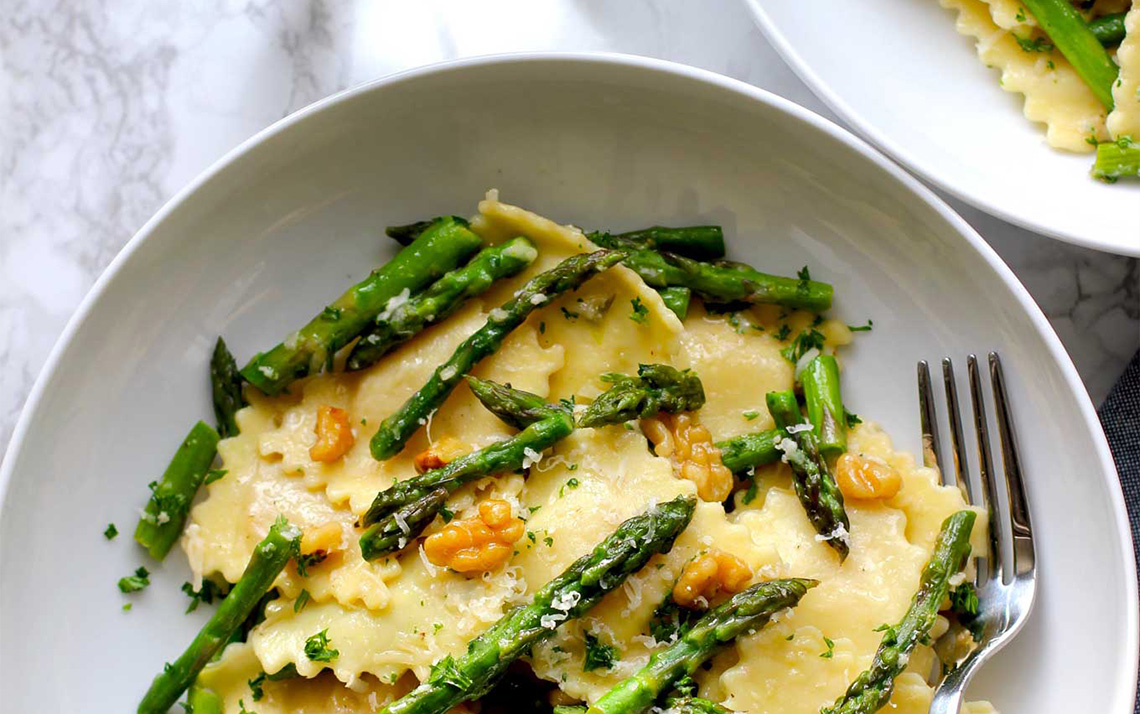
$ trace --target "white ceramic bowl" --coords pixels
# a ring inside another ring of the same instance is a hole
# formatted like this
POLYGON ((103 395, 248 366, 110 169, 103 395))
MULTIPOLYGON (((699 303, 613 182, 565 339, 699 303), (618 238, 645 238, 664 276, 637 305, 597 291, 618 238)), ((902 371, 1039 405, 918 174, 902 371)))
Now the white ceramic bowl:
POLYGON ((499 187, 504 198, 563 221, 618 229, 660 223, 713 222, 724 225, 734 254, 773 271, 790 274, 804 264, 837 287, 837 315, 854 324, 873 317, 876 328, 849 352, 847 390, 853 408, 884 423, 902 446, 919 449, 914 361, 999 348, 1008 367, 1039 544, 1041 594, 1031 621, 1014 643, 984 671, 971 694, 994 700, 1006 713, 1130 713, 1137 662, 1137 605, 1134 568, 1120 491, 1101 430, 1073 366, 1031 298, 988 246, 928 190, 855 138, 807 111, 753 87, 696 69, 633 57, 518 55, 464 61, 400 74, 337 95, 283 120, 233 152, 167 205, 131 242, 93 289, 60 341, 28 402, 0 476, 0 709, 7 713, 43 711, 130 712, 155 673, 184 647, 210 608, 186 617, 179 586, 189 575, 181 551, 154 565, 129 539, 139 506, 193 419, 210 419, 206 361, 216 335, 223 334, 240 358, 273 343, 392 252, 380 227, 440 213, 472 213, 485 188, 499 187), (154 571, 153 584, 126 614, 114 581, 144 563, 154 571), (109 521, 124 533, 111 543, 100 535, 109 521))
POLYGON ((936 0, 825 0, 813 4, 782 0, 747 0, 762 30, 795 72, 826 104, 866 138, 927 181, 986 212, 1023 227, 1078 245, 1140 257, 1140 182, 1124 181, 1111 185, 1090 178, 1091 155, 1060 152, 1045 144, 1043 127, 1022 117, 1022 95, 1003 92, 998 71, 985 67, 975 54, 973 39, 956 33, 956 13, 942 8, 936 0))

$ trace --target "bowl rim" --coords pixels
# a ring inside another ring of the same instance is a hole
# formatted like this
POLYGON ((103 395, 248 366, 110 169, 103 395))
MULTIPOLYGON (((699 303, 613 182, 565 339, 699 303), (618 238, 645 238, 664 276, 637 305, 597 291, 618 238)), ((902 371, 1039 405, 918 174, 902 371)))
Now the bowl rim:
POLYGON ((1032 217, 1010 212, 1001 203, 970 191, 968 186, 948 180, 927 166, 903 146, 897 143, 843 100, 830 85, 823 80, 796 51, 768 14, 761 0, 745 0, 753 14, 762 33, 800 80, 826 105, 838 115, 860 135, 888 156, 927 182, 969 205, 1008 223, 1063 242, 1098 251, 1131 257, 1140 257, 1140 246, 1130 251, 1126 245, 1116 245, 1090 236, 1057 229, 1046 224, 1034 221, 1032 217))
MULTIPOLYGON (((1019 279, 982 237, 939 196, 860 137, 820 115, 759 87, 707 70, 656 58, 609 52, 515 52, 484 55, 429 64, 386 75, 336 92, 270 124, 220 157, 174 195, 132 236, 91 287, 65 326, 36 379, 18 419, 0 468, 0 506, 3 505, 29 426, 76 332, 121 270, 148 237, 158 229, 167 217, 204 185, 262 142, 330 107, 374 90, 434 74, 461 71, 471 68, 522 63, 607 64, 694 80, 773 108, 830 135, 891 176, 945 220, 977 251, 1012 292, 1061 370, 1065 382, 1076 398, 1081 415, 1092 433, 1096 456, 1104 473, 1118 473, 1104 433, 1087 392, 1071 360, 1049 322, 1019 279)), ((1116 521, 1117 540, 1124 555, 1125 596, 1133 605, 1125 613, 1126 649, 1134 663, 1140 654, 1140 608, 1135 561, 1130 557, 1132 541, 1120 480, 1107 479, 1109 496, 1116 521)), ((1136 691, 1138 672, 1135 668, 1120 681, 1122 701, 1130 702, 1136 691)))

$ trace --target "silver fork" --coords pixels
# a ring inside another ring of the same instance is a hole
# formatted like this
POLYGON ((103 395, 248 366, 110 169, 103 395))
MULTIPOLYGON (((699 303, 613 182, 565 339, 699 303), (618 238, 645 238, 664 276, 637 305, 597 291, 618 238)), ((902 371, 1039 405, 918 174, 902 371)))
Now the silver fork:
POLYGON ((924 459, 927 466, 938 466, 944 483, 962 489, 967 501, 989 513, 989 553, 987 558, 979 560, 975 582, 979 603, 979 617, 983 626, 977 646, 958 666, 945 675, 934 694, 929 714, 959 714, 966 687, 979 667, 1012 639, 1028 619, 1035 598, 1036 584, 1035 556, 1030 516, 1001 364, 997 354, 992 351, 989 355, 989 371, 1001 447, 1004 485, 995 478, 990 435, 979 365, 975 355, 968 355, 967 366, 978 453, 978 479, 968 479, 968 463, 952 362, 948 357, 942 361, 943 379, 946 397, 951 461, 947 463, 942 451, 929 368, 925 361, 919 361, 917 370, 924 459), (1004 495, 1007 508, 1003 509, 999 489, 1004 495), (1006 547, 1011 541, 1012 549, 1007 554, 1006 547))

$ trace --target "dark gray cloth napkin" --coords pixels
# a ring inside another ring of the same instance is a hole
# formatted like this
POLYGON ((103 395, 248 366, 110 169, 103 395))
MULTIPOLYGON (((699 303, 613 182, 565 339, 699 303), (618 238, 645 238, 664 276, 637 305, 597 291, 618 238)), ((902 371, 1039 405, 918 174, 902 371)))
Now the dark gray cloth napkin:
MULTIPOLYGON (((1140 565, 1140 351, 1134 357, 1098 411, 1099 416, 1113 454, 1129 516, 1134 553, 1140 565)), ((1140 692, 1138 692, 1134 711, 1140 714, 1140 692)))

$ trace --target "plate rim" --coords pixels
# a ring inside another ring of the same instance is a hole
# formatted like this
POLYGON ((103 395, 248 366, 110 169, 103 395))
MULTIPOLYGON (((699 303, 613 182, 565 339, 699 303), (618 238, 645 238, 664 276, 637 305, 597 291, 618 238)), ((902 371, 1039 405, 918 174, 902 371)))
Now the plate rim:
POLYGON ((1044 236, 1077 246, 1102 252, 1134 258, 1140 257, 1140 245, 1131 251, 1127 245, 1110 244, 1091 236, 1063 231, 1006 210, 1000 203, 970 192, 968 187, 947 181, 927 167, 902 146, 896 143, 842 99, 834 89, 819 76, 793 47, 768 14, 761 0, 744 0, 754 17, 756 24, 767 40, 796 75, 826 106, 833 111, 860 136, 926 182, 977 209, 1008 223, 1044 236))
MULTIPOLYGON (((263 142, 315 114, 367 92, 432 74, 461 71, 467 68, 519 63, 609 64, 694 80, 769 106, 828 134, 898 181, 950 225, 985 260, 1012 293, 1045 344, 1051 358, 1056 362, 1094 442, 1095 454, 1105 474, 1118 472, 1093 405, 1072 361, 1049 322, 1021 282, 991 246, 938 195, 859 136, 832 121, 768 90, 707 70, 667 60, 613 52, 571 52, 529 51, 491 54, 439 62, 399 71, 349 87, 312 103, 262 129, 221 156, 163 204, 126 243, 88 291, 68 321, 40 371, 19 416, 0 466, 0 508, 4 503, 33 415, 37 412, 77 331, 125 265, 165 220, 205 184, 263 142)), ((1108 494, 1116 520, 1117 542, 1124 557, 1125 599, 1134 605, 1125 612, 1126 648, 1132 662, 1140 658, 1140 599, 1129 522, 1119 479, 1108 479, 1108 494)), ((1122 701, 1130 702, 1135 695, 1139 672, 1135 668, 1120 681, 1122 701)))

